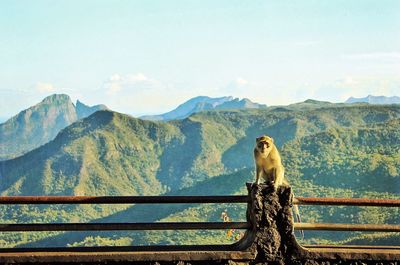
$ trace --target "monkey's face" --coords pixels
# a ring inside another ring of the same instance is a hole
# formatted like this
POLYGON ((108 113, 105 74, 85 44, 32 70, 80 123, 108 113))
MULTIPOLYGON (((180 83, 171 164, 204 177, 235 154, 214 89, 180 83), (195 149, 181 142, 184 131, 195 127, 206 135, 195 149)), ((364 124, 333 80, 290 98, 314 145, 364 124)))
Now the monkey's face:
POLYGON ((268 155, 272 149, 273 144, 273 140, 271 137, 267 136, 262 136, 256 139, 256 149, 262 154, 266 156, 268 156, 268 155))

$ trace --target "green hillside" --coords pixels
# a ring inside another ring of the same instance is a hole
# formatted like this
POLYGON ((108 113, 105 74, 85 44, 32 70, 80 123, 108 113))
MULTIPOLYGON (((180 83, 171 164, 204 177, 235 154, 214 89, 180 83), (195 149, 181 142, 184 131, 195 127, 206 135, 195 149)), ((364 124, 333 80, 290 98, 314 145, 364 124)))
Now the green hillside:
MULTIPOLYGON (((400 199, 399 189, 400 185, 400 179, 398 171, 400 167, 399 151, 400 145, 400 120, 396 119, 385 123, 378 123, 368 127, 355 130, 348 128, 336 128, 310 136, 301 137, 285 144, 282 151, 287 171, 290 175, 295 193, 299 196, 326 197, 338 197, 395 198, 400 199), (378 176, 382 186, 374 185, 378 176), (304 154, 303 159, 299 159, 299 153, 304 154)), ((397 208, 357 207, 337 207, 303 206, 300 211, 304 222, 373 223, 397 223, 400 212, 397 208)), ((169 212, 160 212, 145 221, 219 221, 219 215, 227 208, 233 221, 245 221, 245 206, 221 205, 206 205, 196 206, 190 205, 185 207, 169 208, 169 212)), ((124 233, 120 233, 121 238, 128 237, 136 244, 140 243, 167 244, 173 242, 178 242, 182 244, 199 243, 228 243, 233 241, 225 236, 226 231, 212 232, 197 232, 189 231, 170 232, 124 233)), ((307 231, 306 236, 301 242, 306 243, 384 244, 396 244, 400 238, 398 233, 387 233, 383 235, 376 233, 349 232, 345 233, 333 232, 315 232, 307 231)), ((185 194, 211 194, 246 194, 243 183, 252 179, 253 172, 249 168, 230 175, 219 176, 196 186, 196 189, 181 191, 185 194)), ((118 214, 118 218, 106 219, 108 221, 129 220, 129 216, 143 216, 134 210, 145 206, 136 206, 118 214)), ((77 240, 81 245, 85 245, 88 238, 94 238, 89 234, 77 240)), ((112 238, 110 234, 102 233, 103 238, 112 238)))
MULTIPOLYGON (((201 112, 181 121, 161 122, 145 121, 110 111, 100 111, 62 130, 53 141, 16 159, 0 162, 0 195, 142 195, 179 194, 190 190, 189 194, 221 194, 217 187, 222 187, 222 194, 244 193, 244 182, 252 179, 253 161, 252 152, 255 137, 265 134, 272 136, 281 151, 287 175, 294 188, 296 195, 307 196, 366 197, 394 198, 399 195, 399 129, 400 105, 347 105, 306 101, 302 104, 260 110, 216 111, 201 112), (227 175, 237 177, 227 182, 227 175)), ((1 206, 0 222, 58 222, 101 220, 132 220, 132 215, 140 221, 185 220, 200 218, 215 221, 225 206, 189 206, 181 208, 157 208, 150 212, 141 206, 94 206, 1 206)), ((302 214, 304 221, 316 221, 327 220, 357 222, 393 222, 393 212, 382 211, 378 215, 372 210, 361 209, 340 211, 332 208, 321 209, 310 207, 302 214)), ((61 244, 92 244, 97 241, 127 243, 127 235, 102 233, 93 235, 82 233, 77 237, 68 232, 66 238, 60 239, 61 244)), ((55 234, 47 233, 3 233, 0 237, 0 244, 12 246, 42 239, 55 234)), ((199 238, 203 242, 212 238, 205 234, 190 233, 186 236, 178 233, 179 236, 166 236, 176 243, 199 238)), ((162 239, 150 233, 138 235, 128 234, 137 243, 151 242, 156 243, 162 239)), ((322 242, 327 238, 309 232, 307 241, 318 240, 322 242)), ((229 208, 233 216, 240 216, 239 209, 229 208)), ((54 244, 53 240, 47 239, 40 244, 54 244)), ((332 236, 339 241, 350 237, 332 236)), ((216 237, 226 239, 222 232, 213 239, 218 241, 216 237)))
POLYGON ((400 106, 370 106, 328 107, 315 110, 286 111, 266 110, 232 111, 207 112, 195 115, 185 120, 161 123, 139 120, 126 115, 108 111, 101 111, 68 127, 59 134, 55 140, 21 157, 0 163, 0 175, 1 179, 0 192, 4 195, 71 195, 158 194, 166 190, 176 190, 183 187, 187 187, 211 177, 247 167, 253 167, 252 151, 255 137, 266 133, 273 137, 278 147, 293 139, 325 131, 336 127, 358 128, 398 118, 400 113, 400 106))
POLYGON ((3 195, 14 195, 18 194, 31 195, 129 195, 159 194, 163 190, 160 183, 155 177, 159 164, 159 159, 164 145, 175 139, 179 139, 179 133, 176 128, 167 124, 157 124, 132 118, 128 116, 107 111, 102 111, 96 113, 84 120, 77 122, 60 132, 55 140, 21 157, 1 163, 1 174, 2 178, 1 189, 3 195))
POLYGON ((329 187, 338 187, 351 189, 357 191, 367 191, 386 192, 400 194, 400 119, 395 119, 388 122, 358 127, 360 128, 333 128, 323 132, 297 139, 285 144, 282 150, 282 154, 286 166, 286 170, 291 178, 297 178, 303 180, 309 180, 318 185, 329 187))

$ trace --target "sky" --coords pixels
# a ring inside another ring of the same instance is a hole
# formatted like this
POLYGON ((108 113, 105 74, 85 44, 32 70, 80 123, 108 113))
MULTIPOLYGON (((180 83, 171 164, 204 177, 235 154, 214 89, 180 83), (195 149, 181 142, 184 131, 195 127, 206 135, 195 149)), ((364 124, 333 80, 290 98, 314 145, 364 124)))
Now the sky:
POLYGON ((203 95, 214 97, 225 96, 248 98, 253 101, 269 105, 286 105, 311 98, 333 102, 344 102, 349 96, 362 97, 373 95, 400 96, 400 1, 376 0, 312 0, 290 1, 180 0, 145 0, 141 1, 121 0, 71 0, 43 1, 1 0, 0 5, 0 118, 7 118, 41 101, 44 97, 56 93, 67 93, 74 101, 78 99, 86 104, 105 104, 113 110, 137 116, 167 112, 192 97, 203 95))

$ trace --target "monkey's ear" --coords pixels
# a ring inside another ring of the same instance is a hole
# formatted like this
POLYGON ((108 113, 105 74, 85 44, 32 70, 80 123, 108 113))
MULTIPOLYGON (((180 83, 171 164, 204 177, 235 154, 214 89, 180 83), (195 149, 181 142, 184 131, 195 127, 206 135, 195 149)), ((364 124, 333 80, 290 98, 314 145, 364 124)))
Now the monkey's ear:
POLYGON ((259 142, 259 141, 261 138, 262 137, 257 137, 256 139, 256 143, 259 142))
POLYGON ((274 140, 271 136, 270 138, 272 143, 274 143, 274 140))

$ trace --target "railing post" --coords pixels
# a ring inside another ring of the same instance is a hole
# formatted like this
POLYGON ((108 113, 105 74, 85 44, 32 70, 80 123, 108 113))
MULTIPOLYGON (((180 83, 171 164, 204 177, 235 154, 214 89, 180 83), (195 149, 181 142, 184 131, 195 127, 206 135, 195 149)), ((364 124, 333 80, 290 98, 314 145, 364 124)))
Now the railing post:
POLYGON ((280 186, 276 192, 272 185, 262 184, 258 185, 251 183, 246 183, 249 194, 250 200, 247 211, 247 218, 252 227, 246 236, 248 241, 253 241, 249 248, 257 253, 255 263, 260 262, 272 262, 275 264, 286 264, 299 248, 295 239, 292 212, 293 195, 290 187, 286 186, 280 186))

